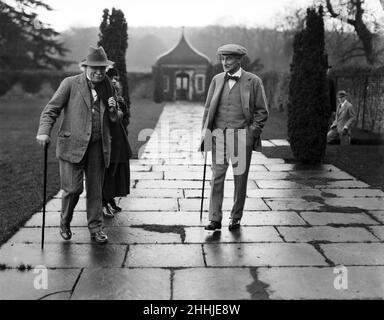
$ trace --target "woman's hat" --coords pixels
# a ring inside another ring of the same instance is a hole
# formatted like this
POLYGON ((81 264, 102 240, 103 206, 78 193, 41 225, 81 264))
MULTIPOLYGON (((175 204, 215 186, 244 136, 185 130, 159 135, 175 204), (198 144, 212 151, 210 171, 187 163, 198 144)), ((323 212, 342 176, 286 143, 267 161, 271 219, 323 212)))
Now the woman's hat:
POLYGON ((96 66, 94 67, 101 66, 105 66, 105 67, 113 65, 115 63, 112 61, 108 60, 107 56, 102 46, 97 48, 90 46, 89 49, 88 54, 85 60, 81 61, 80 64, 82 66, 96 66))

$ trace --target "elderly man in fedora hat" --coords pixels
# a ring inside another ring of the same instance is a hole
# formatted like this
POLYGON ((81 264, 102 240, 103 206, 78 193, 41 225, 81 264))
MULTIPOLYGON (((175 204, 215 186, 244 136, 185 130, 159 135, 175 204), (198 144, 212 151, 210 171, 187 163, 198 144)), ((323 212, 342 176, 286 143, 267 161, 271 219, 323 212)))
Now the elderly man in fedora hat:
POLYGON ((252 151, 261 151, 261 140, 260 135, 268 116, 268 111, 264 88, 261 79, 252 73, 244 71, 241 67, 241 61, 248 51, 243 47, 236 44, 228 44, 219 48, 217 52, 220 58, 224 72, 217 75, 212 79, 205 104, 202 126, 202 139, 200 147, 200 151, 212 151, 212 174, 209 213, 210 222, 204 229, 209 230, 221 229, 223 195, 224 191, 224 182, 230 159, 232 163, 235 187, 234 192, 234 203, 231 212, 229 230, 239 229, 241 217, 242 218, 246 195, 248 175, 252 151))
POLYGON ((114 63, 108 59, 103 47, 95 48, 91 46, 86 59, 82 61, 84 72, 78 75, 65 78, 42 112, 36 140, 42 146, 50 142, 50 137, 53 126, 63 111, 63 117, 58 134, 56 153, 59 160, 61 187, 63 191, 61 212, 60 235, 66 240, 70 240, 72 236, 70 225, 75 207, 83 190, 83 177, 85 173, 87 218, 91 239, 98 243, 107 243, 108 237, 103 231, 102 190, 104 169, 109 166, 111 149, 111 139, 109 127, 109 122, 118 122, 122 115, 117 106, 113 89, 110 81, 106 76, 106 68, 114 63))
POLYGON ((347 94, 345 90, 340 90, 337 95, 338 104, 336 110, 335 119, 331 125, 329 131, 327 135, 327 140, 329 144, 332 144, 340 142, 343 144, 350 144, 351 128, 354 124, 356 120, 356 113, 352 104, 346 100, 347 94))

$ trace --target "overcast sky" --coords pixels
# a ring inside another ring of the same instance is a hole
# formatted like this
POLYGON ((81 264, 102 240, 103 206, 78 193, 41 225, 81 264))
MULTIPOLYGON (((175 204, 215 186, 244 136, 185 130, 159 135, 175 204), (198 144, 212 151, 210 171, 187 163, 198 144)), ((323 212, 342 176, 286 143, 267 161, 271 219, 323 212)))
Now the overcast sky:
MULTIPOLYGON (((51 12, 41 11, 40 18, 43 22, 50 23, 57 31, 62 31, 72 26, 99 26, 103 9, 114 7, 123 10, 129 26, 202 26, 212 24, 220 24, 224 25, 237 24, 252 26, 264 26, 273 27, 276 21, 289 9, 310 4, 314 0, 107 0, 44 0, 55 10, 51 12)), ((367 0, 371 2, 380 0, 367 0)))

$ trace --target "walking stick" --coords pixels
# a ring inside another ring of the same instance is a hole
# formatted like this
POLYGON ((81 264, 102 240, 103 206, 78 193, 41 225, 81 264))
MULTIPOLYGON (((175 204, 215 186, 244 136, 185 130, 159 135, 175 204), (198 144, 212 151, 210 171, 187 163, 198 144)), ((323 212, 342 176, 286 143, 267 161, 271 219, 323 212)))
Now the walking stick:
POLYGON ((42 227, 42 235, 41 248, 43 251, 44 247, 44 237, 45 223, 46 203, 46 199, 47 179, 47 161, 48 147, 48 143, 45 143, 44 146, 44 175, 43 194, 43 208, 42 227))
POLYGON ((204 192, 205 182, 206 174, 207 158, 207 152, 205 152, 204 168, 203 177, 202 193, 201 200, 200 217, 200 221, 202 221, 203 204, 204 198, 204 192))

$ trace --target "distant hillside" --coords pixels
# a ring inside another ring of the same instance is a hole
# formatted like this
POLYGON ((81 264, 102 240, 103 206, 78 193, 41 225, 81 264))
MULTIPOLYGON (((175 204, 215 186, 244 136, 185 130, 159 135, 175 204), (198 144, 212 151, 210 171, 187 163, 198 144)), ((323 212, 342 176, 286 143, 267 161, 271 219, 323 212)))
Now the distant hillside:
MULTIPOLYGON (((272 70, 289 70, 290 61, 291 63, 293 31, 279 31, 272 29, 251 28, 239 27, 208 26, 204 27, 185 28, 185 36, 195 48, 209 57, 213 62, 217 63, 216 49, 226 43, 237 43, 246 47, 251 61, 259 58, 264 67, 263 71, 272 70)), ((169 27, 128 27, 128 34, 127 67, 129 72, 150 72, 158 56, 167 51, 177 44, 182 32, 181 28, 169 27)), ((96 26, 92 28, 73 28, 61 34, 67 48, 71 50, 66 58, 76 63, 69 70, 78 70, 77 63, 86 56, 88 49, 88 45, 97 45, 99 30, 96 26)), ((327 32, 326 38, 329 63, 334 66, 343 64, 344 51, 350 47, 345 44, 354 42, 355 34, 327 32)), ((364 59, 357 58, 348 62, 354 65, 364 63, 364 59)))
MULTIPOLYGON (((260 58, 266 69, 281 68, 288 68, 291 51, 290 46, 286 44, 290 41, 288 36, 273 30, 265 29, 248 29, 241 27, 232 27, 210 26, 202 28, 186 28, 185 33, 186 37, 194 47, 211 58, 213 62, 217 63, 216 51, 219 46, 226 43, 238 43, 243 45, 248 48, 251 60, 260 58)), ((150 72, 153 64, 158 56, 172 48, 178 41, 181 35, 181 28, 167 27, 129 27, 128 32, 127 69, 131 72, 150 72)), ((62 37, 66 47, 71 50, 65 58, 76 63, 70 67, 70 71, 78 69, 77 63, 86 56, 88 50, 88 46, 97 44, 99 31, 97 27, 91 28, 73 28, 62 33, 62 37)))

